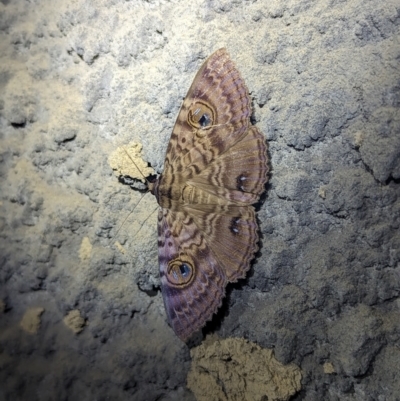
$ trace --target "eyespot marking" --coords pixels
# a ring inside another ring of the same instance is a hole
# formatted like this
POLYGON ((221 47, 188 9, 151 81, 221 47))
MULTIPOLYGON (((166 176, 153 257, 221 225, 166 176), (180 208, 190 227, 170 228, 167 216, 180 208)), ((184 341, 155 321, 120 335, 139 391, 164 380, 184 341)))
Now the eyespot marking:
POLYGON ((246 173, 241 173, 236 179, 236 186, 237 190, 244 192, 245 192, 245 189, 244 184, 247 179, 247 177, 246 173))
POLYGON ((177 288, 187 287, 193 281, 195 274, 194 262, 193 262, 192 258, 185 254, 181 254, 180 256, 175 259, 173 259, 168 262, 167 271, 166 277, 169 284, 177 288))
POLYGON ((240 231, 240 227, 239 226, 240 222, 240 218, 238 217, 234 217, 233 219, 232 217, 231 223, 229 228, 231 232, 235 235, 239 235, 240 231))

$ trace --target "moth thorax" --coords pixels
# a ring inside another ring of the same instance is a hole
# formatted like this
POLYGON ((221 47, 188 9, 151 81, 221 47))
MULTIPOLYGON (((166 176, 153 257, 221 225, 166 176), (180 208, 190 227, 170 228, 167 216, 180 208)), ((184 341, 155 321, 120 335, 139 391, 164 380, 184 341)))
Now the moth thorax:
POLYGON ((169 283, 175 287, 179 287, 186 286, 192 282, 195 275, 194 262, 189 256, 185 255, 181 255, 177 258, 169 261, 167 268, 167 273, 166 277, 169 283))
POLYGON ((189 185, 185 185, 183 189, 182 190, 182 200, 187 204, 192 204, 194 199, 194 190, 193 186, 189 185))
POLYGON ((188 114, 188 124, 194 128, 198 129, 205 128, 209 127, 213 125, 216 119, 216 112, 214 108, 209 104, 201 101, 198 101, 191 105, 188 114))

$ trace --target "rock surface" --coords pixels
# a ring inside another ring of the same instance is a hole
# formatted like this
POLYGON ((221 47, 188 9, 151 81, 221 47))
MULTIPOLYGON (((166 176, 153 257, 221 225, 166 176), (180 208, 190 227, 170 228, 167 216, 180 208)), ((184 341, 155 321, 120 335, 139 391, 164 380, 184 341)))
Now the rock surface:
POLYGON ((286 401, 301 389, 301 371, 297 366, 293 365, 284 366, 274 358, 273 351, 262 348, 255 344, 239 338, 228 338, 223 340, 213 340, 206 342, 191 350, 192 363, 187 382, 188 386, 194 393, 198 401, 260 401, 264 400, 275 401, 286 401))
POLYGON ((226 46, 249 88, 254 108, 252 119, 268 139, 272 170, 264 201, 257 207, 261 236, 260 251, 247 278, 229 288, 223 307, 203 331, 224 338, 244 338, 273 351, 280 364, 296 364, 302 371, 301 389, 292 400, 399 401, 400 287, 400 10, 399 1, 345 0, 234 1, 220 0, 185 2, 157 0, 143 1, 42 1, 2 0, 0 4, 0 378, 0 399, 41 400, 93 399, 100 400, 196 400, 186 384, 192 361, 189 347, 178 340, 167 323, 159 286, 155 199, 118 181, 107 160, 119 148, 133 142, 143 145, 143 159, 159 173, 178 109, 202 61, 216 49, 226 46), (35 334, 27 333, 20 324, 27 310, 46 310, 36 315, 35 334), (69 312, 79 310, 81 332, 77 335, 62 322, 69 312))

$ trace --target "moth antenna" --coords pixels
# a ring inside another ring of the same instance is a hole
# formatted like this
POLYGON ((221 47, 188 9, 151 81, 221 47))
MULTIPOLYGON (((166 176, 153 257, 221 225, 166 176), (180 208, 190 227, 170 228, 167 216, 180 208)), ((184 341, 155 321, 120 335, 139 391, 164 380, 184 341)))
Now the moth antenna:
POLYGON ((156 207, 146 218, 141 225, 139 229, 134 235, 135 236, 139 233, 141 229, 147 221, 154 213, 157 209, 158 211, 158 207, 156 207))
POLYGON ((138 166, 128 152, 125 148, 125 146, 122 146, 122 148, 128 157, 139 172, 142 176, 146 182, 147 186, 149 187, 151 184, 146 177, 142 172, 138 166))
POLYGON ((128 214, 125 218, 121 225, 120 226, 117 231, 114 235, 114 237, 116 237, 122 228, 123 226, 134 211, 146 194, 147 192, 143 194, 137 203, 134 207, 128 214))
MULTIPOLYGON (((128 219, 134 211, 146 194, 146 193, 142 195, 140 199, 135 206, 129 213, 120 226, 114 236, 115 241, 117 241, 116 238, 118 234, 128 219)), ((141 229, 147 221, 154 213, 158 208, 158 207, 152 211, 145 219, 140 226, 140 227, 132 236, 133 238, 137 236, 141 229)), ((124 251, 126 251, 129 255, 133 263, 134 256, 120 244, 124 251)), ((124 252, 120 250, 121 254, 122 253, 124 252)), ((115 242, 114 245, 116 245, 115 242)))

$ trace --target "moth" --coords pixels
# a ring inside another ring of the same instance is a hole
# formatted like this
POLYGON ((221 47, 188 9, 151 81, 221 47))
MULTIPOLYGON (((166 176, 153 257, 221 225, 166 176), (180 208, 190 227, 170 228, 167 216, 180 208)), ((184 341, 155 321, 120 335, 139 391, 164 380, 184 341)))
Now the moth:
POLYGON ((225 49, 216 50, 204 63, 196 75, 179 112, 166 153, 163 173, 148 188, 155 197, 160 207, 158 214, 158 246, 161 287, 166 311, 170 325, 181 340, 186 341, 208 321, 221 305, 227 283, 243 278, 250 267, 250 263, 258 249, 258 229, 255 210, 252 205, 258 201, 268 179, 268 168, 267 145, 259 129, 250 123, 251 103, 245 83, 225 49))

